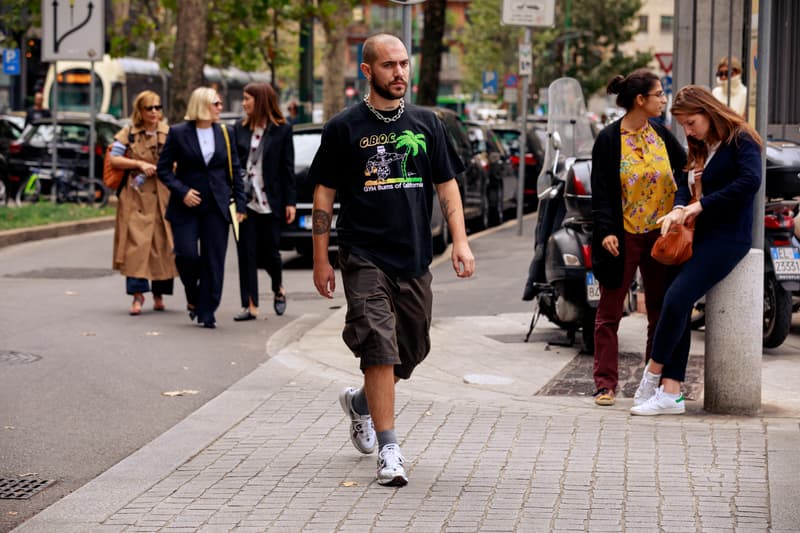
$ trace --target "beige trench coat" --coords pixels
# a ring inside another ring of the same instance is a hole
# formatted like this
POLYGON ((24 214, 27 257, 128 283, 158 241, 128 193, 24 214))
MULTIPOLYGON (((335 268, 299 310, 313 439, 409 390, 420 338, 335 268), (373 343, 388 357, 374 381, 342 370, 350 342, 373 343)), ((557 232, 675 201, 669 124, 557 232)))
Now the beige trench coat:
MULTIPOLYGON (((138 172, 130 170, 128 179, 119 194, 114 239, 113 268, 128 277, 143 278, 149 280, 166 280, 177 276, 174 257, 171 227, 165 217, 166 209, 170 193, 166 186, 155 176, 146 179, 138 191, 131 186, 134 177, 138 172)), ((160 150, 164 144, 169 128, 161 122, 155 136, 147 135, 142 129, 131 126, 124 128, 116 135, 116 140, 129 145, 129 127, 133 130, 134 140, 124 157, 145 161, 156 164, 160 150)))

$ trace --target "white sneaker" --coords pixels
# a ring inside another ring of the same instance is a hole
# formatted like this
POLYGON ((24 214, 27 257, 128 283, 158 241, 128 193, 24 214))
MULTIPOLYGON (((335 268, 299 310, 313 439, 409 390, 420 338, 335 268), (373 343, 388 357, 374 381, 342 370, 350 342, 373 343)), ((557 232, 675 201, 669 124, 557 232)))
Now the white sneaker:
POLYGON ((405 470, 403 466, 404 462, 399 446, 396 444, 387 444, 381 448, 377 462, 377 480, 380 485, 400 487, 404 486, 408 483, 408 479, 405 470))
POLYGON ((653 380, 647 379, 647 371, 645 368, 640 384, 635 393, 633 402, 634 406, 639 406, 654 396, 659 386, 660 373, 657 378, 653 380))
POLYGON ((351 387, 347 387, 340 393, 339 398, 340 404, 345 413, 350 417, 351 422, 350 433, 351 441, 357 450, 364 454, 369 454, 375 451, 376 445, 376 436, 373 423, 370 415, 359 415, 352 407, 353 396, 358 392, 358 389, 351 387))
POLYGON ((685 413, 685 400, 682 393, 677 399, 669 397, 663 390, 663 386, 658 388, 653 396, 640 405, 632 407, 630 410, 631 414, 636 415, 651 416, 665 414, 681 414, 685 413))

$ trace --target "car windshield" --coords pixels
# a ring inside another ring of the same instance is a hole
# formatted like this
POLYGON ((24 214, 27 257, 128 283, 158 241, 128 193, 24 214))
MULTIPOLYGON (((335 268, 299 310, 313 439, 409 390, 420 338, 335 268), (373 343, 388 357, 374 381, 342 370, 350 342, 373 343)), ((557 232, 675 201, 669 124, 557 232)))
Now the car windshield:
POLYGON ((298 172, 303 169, 309 167, 321 143, 321 132, 317 131, 301 132, 303 131, 295 131, 293 135, 293 140, 295 155, 295 171, 298 172))
MULTIPOLYGON (((87 125, 79 124, 60 124, 56 127, 58 132, 57 143, 68 143, 84 145, 88 143, 88 137, 89 129, 87 125)), ((53 125, 48 123, 38 123, 32 128, 27 135, 26 142, 32 146, 39 147, 45 146, 53 141, 53 125)))

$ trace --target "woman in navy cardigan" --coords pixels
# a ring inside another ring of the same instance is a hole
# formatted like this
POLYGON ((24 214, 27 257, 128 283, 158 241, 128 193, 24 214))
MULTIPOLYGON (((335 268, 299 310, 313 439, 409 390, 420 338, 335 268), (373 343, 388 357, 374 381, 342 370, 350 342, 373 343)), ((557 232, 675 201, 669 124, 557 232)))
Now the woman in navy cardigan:
POLYGON ((761 158, 762 140, 756 131, 739 115, 727 106, 717 101, 706 88, 690 85, 683 88, 676 94, 671 112, 686 133, 688 144, 688 185, 682 184, 676 195, 675 208, 662 219, 662 233, 666 233, 672 224, 682 224, 694 220, 695 226, 692 257, 686 262, 666 293, 663 308, 655 333, 652 357, 645 370, 660 378, 661 383, 643 380, 637 392, 637 396, 648 397, 647 401, 630 409, 634 415, 682 414, 685 410, 684 399, 679 387, 684 380, 690 345, 690 313, 693 303, 731 272, 751 248, 754 199, 761 182, 761 158), (691 204, 690 185, 699 181, 700 198, 691 204))
POLYGON ((185 289, 189 316, 206 328, 216 328, 215 311, 219 305, 222 293, 225 256, 229 232, 228 227, 232 222, 228 205, 231 198, 235 199, 237 220, 244 220, 245 198, 236 150, 232 145, 229 158, 223 126, 217 125, 222 105, 220 97, 213 88, 201 87, 194 90, 190 97, 184 122, 171 127, 157 165, 158 178, 171 190, 165 218, 171 223, 174 239, 176 267, 185 289))

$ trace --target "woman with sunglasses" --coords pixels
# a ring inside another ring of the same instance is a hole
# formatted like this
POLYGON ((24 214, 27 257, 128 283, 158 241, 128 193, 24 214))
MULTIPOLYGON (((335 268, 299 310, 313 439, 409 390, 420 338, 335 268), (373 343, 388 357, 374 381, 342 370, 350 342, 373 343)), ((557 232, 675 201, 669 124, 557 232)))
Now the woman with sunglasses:
POLYGON ((216 327, 215 312, 219 305, 223 287, 224 265, 229 233, 228 226, 233 222, 229 208, 229 199, 235 200, 236 221, 241 222, 245 215, 245 196, 240 172, 239 159, 228 131, 218 123, 222 105, 219 95, 214 88, 200 87, 191 93, 183 123, 171 126, 157 165, 158 178, 166 184, 171 193, 166 215, 172 226, 175 244, 175 262, 185 290, 189 317, 204 327, 212 329, 216 327))
POLYGON ((279 250, 281 230, 284 221, 288 224, 294 222, 296 197, 294 170, 294 150, 292 138, 292 127, 284 117, 280 110, 276 93, 269 83, 251 83, 245 86, 242 106, 246 116, 235 124, 234 130, 239 158, 245 172, 244 181, 248 196, 246 220, 240 225, 240 238, 237 246, 239 270, 239 279, 242 311, 233 317, 235 321, 254 320, 258 314, 258 267, 265 268, 271 279, 271 288, 274 294, 273 307, 277 315, 283 315, 286 309, 286 293, 282 283, 282 261, 279 250))
POLYGON ((742 68, 739 59, 733 56, 729 58, 726 56, 721 58, 718 64, 716 75, 716 80, 717 84, 712 91, 713 96, 719 101, 727 105, 742 117, 746 117, 747 95, 747 89, 742 82, 741 76, 742 72, 742 68))
POLYGON ((162 108, 158 94, 148 90, 138 94, 134 100, 130 126, 124 128, 116 135, 110 156, 110 164, 114 168, 127 170, 125 179, 117 192, 118 197, 113 254, 113 267, 126 277, 126 293, 134 297, 128 314, 136 316, 141 313, 145 294, 153 288, 153 310, 163 311, 165 307, 163 296, 173 294, 173 280, 177 274, 173 253, 173 239, 171 229, 165 217, 169 194, 167 187, 156 178, 156 163, 167 136, 168 128, 163 121, 162 108))
POLYGON ((668 269, 649 255, 660 229, 658 219, 672 210, 674 198, 686 159, 685 152, 672 134, 657 121, 666 106, 667 99, 657 75, 645 69, 638 69, 626 77, 618 75, 608 84, 607 93, 617 95, 616 104, 627 111, 622 118, 600 131, 593 148, 591 177, 593 218, 592 257, 593 272, 600 284, 601 295, 597 310, 594 333, 595 343, 593 375, 596 387, 595 404, 602 406, 614 405, 618 379, 618 326, 623 314, 623 305, 637 268, 641 273, 645 290, 648 327, 645 356, 649 359, 653 344, 652 340, 668 281, 668 269))

